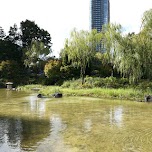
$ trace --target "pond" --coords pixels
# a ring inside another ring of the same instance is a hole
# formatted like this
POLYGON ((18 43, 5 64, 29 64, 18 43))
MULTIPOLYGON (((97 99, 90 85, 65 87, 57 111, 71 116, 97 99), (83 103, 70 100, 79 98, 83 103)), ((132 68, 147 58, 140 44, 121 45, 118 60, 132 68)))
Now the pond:
POLYGON ((83 97, 64 97, 59 99, 55 98, 45 98, 41 99, 37 98, 36 93, 32 93, 30 94, 25 92, 9 91, 2 89, 0 91, 0 152, 27 152, 31 151, 42 152, 114 152, 147 152, 151 151, 152 137, 152 104, 129 101, 110 100, 97 98, 83 97))

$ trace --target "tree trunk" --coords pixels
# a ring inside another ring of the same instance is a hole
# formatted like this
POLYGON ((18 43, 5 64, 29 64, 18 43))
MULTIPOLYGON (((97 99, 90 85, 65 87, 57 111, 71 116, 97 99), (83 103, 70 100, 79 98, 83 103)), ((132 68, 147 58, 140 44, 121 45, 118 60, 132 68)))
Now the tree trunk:
POLYGON ((84 84, 85 72, 84 68, 82 66, 81 69, 81 73, 82 85, 84 84))
POLYGON ((84 75, 82 75, 82 86, 84 83, 84 75))

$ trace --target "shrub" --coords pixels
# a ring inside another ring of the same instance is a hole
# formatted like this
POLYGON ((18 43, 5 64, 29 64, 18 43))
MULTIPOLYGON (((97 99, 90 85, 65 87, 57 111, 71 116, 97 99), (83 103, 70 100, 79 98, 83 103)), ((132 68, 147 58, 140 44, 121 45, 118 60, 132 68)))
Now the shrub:
POLYGON ((79 79, 75 80, 65 81, 62 86, 64 88, 94 88, 98 87, 105 88, 119 88, 123 87, 123 88, 127 86, 129 82, 128 81, 128 80, 123 78, 119 79, 114 77, 101 78, 97 77, 87 77, 85 78, 85 82, 82 86, 81 84, 81 80, 79 79))

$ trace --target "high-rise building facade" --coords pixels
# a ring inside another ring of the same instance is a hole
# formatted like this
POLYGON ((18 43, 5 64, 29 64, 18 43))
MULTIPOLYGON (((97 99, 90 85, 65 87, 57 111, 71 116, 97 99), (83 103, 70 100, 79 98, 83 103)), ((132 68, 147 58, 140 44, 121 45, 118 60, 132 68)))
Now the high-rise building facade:
POLYGON ((97 29, 98 32, 100 32, 102 28, 102 27, 104 24, 108 24, 110 20, 110 5, 109 0, 91 0, 91 9, 90 7, 91 15, 90 13, 91 17, 90 15, 91 19, 91 29, 97 29))

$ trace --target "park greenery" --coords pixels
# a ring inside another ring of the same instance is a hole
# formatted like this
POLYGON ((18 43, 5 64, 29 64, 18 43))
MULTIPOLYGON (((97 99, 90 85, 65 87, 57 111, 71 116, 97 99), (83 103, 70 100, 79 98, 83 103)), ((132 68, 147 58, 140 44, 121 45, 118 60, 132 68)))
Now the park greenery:
POLYGON ((15 85, 27 85, 31 84, 52 85, 57 85, 63 88, 87 89, 98 88, 113 88, 118 89, 135 88, 140 90, 140 91, 152 89, 152 67, 152 8, 144 13, 141 22, 141 27, 139 33, 125 33, 122 26, 118 24, 114 24, 110 23, 103 26, 102 31, 98 33, 96 30, 88 31, 81 30, 80 32, 73 28, 69 38, 65 40, 64 48, 61 50, 59 59, 51 55, 52 51, 51 49, 52 43, 50 34, 45 30, 39 27, 35 22, 28 20, 21 22, 19 29, 15 23, 6 35, 2 27, 0 27, 0 86, 2 86, 8 81, 13 81, 15 85))

